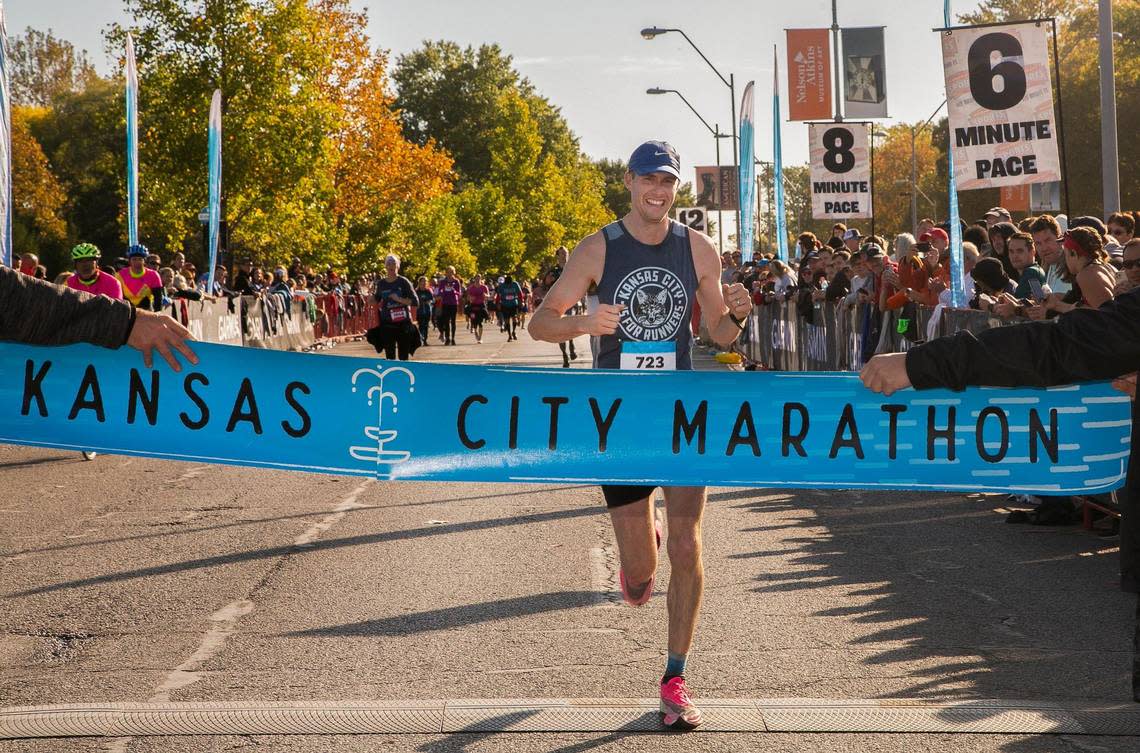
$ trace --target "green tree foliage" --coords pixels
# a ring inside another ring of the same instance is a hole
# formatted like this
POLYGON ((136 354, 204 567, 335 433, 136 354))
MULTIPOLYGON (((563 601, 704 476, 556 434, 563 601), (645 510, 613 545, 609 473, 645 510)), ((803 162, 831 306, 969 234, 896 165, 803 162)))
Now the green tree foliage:
POLYGON ((29 123, 31 132, 39 143, 66 195, 66 211, 71 239, 95 243, 103 250, 104 256, 116 257, 124 253, 126 244, 125 211, 125 153, 123 89, 120 83, 97 78, 88 82, 84 90, 56 95, 53 107, 29 123))
POLYGON ((50 29, 45 33, 28 27, 25 32, 9 41, 11 93, 13 105, 26 105, 44 107, 50 106, 57 97, 81 91, 89 84, 98 78, 84 51, 76 51, 71 43, 56 37, 50 29))

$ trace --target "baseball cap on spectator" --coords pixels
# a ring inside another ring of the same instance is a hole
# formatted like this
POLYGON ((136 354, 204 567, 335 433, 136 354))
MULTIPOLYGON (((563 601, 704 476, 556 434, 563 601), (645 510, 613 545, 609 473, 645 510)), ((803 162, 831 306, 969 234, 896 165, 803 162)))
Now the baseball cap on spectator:
POLYGON ((935 238, 939 238, 944 242, 949 243, 949 238, 948 233, 944 229, 937 227, 926 233, 922 234, 925 236, 929 236, 926 240, 931 243, 935 238))
POLYGON ((1000 291, 1005 289, 1009 282, 1009 278, 1000 260, 993 257, 987 257, 978 260, 972 271, 972 276, 975 281, 981 283, 991 291, 1000 291))
POLYGON ((990 209, 983 215, 988 218, 991 217, 1000 217, 1007 221, 1011 220, 1011 215, 1009 211, 1002 207, 998 206, 990 209))
POLYGON ((769 265, 770 260, 766 258, 760 258, 756 263, 756 267, 764 267, 769 265))
POLYGON ((884 256, 886 254, 879 245, 875 243, 868 243, 860 249, 863 254, 869 258, 884 256))
POLYGON ((635 149, 629 160, 629 170, 638 175, 645 175, 657 172, 664 172, 680 179, 680 162, 678 153, 671 145, 663 141, 650 140, 642 144, 635 149))
POLYGON ((827 240, 826 245, 834 250, 838 250, 844 247, 843 241, 839 238, 834 236, 827 240))
POLYGON ((1088 227, 1095 230, 1104 238, 1107 234, 1107 228, 1104 222, 1094 216, 1079 216, 1069 221, 1068 228, 1070 229, 1078 227, 1088 227))
POLYGON ((863 237, 859 230, 856 228, 850 228, 844 233, 843 238, 844 241, 849 240, 857 240, 863 237))

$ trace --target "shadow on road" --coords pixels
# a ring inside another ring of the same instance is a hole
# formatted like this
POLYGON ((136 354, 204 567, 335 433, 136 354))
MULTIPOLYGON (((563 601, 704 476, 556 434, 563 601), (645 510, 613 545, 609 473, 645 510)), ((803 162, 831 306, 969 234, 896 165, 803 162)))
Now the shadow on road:
MULTIPOLYGON (((902 691, 885 692, 880 696, 959 700, 988 698, 1054 701, 1129 702, 1133 597, 1117 591, 1117 540, 1107 541, 1076 528, 1048 528, 1007 525, 994 509, 1003 500, 979 495, 803 491, 794 493, 799 520, 789 520, 786 510, 778 522, 742 528, 742 542, 753 532, 798 529, 805 525, 827 529, 823 535, 788 535, 782 541, 795 549, 742 551, 731 558, 755 563, 754 594, 804 592, 823 587, 846 596, 843 602, 811 614, 815 618, 834 618, 857 626, 846 645, 861 656, 868 681, 881 677, 910 682, 902 691), (769 564, 776 557, 787 558, 780 568, 769 564)), ((768 517, 775 509, 765 501, 736 506, 768 517)), ((1016 752, 1041 749, 1036 745, 1013 740, 1002 750, 1016 752)))
POLYGON ((402 636, 470 626, 500 620, 592 606, 598 603, 600 596, 597 591, 560 591, 457 606, 347 624, 286 633, 281 634, 288 637, 402 636))
POLYGON ((305 546, 285 545, 141 568, 52 584, 7 594, 8 598, 30 596, 64 590, 118 582, 214 567, 306 553, 450 534, 569 519, 602 514, 605 510, 599 506, 587 507, 523 515, 384 532, 326 540, 318 540, 305 546))

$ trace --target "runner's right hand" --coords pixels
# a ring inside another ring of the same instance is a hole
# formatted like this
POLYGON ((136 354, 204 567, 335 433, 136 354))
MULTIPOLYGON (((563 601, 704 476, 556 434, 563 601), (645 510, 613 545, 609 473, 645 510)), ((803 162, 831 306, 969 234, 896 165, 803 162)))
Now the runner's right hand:
POLYGON ((619 304, 600 304, 595 312, 585 317, 585 328, 588 335, 595 336, 612 335, 617 331, 621 313, 627 307, 619 304))

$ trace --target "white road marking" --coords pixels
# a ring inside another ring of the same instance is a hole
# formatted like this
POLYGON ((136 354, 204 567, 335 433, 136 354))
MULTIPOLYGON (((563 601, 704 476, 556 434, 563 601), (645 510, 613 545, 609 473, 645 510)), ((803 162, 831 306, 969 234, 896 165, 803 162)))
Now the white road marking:
MULTIPOLYGON (((236 632, 238 621, 256 608, 254 602, 247 598, 240 598, 226 605, 209 616, 210 626, 195 651, 184 661, 168 673, 154 690, 149 703, 170 703, 170 693, 186 688, 201 679, 201 667, 223 650, 229 637, 236 632)), ((373 481, 369 479, 361 483, 339 502, 330 514, 314 524, 293 542, 294 547, 307 547, 346 515, 350 510, 366 507, 356 501, 373 481)), ((127 753, 131 738, 121 737, 108 740, 103 749, 104 753, 127 753)))

